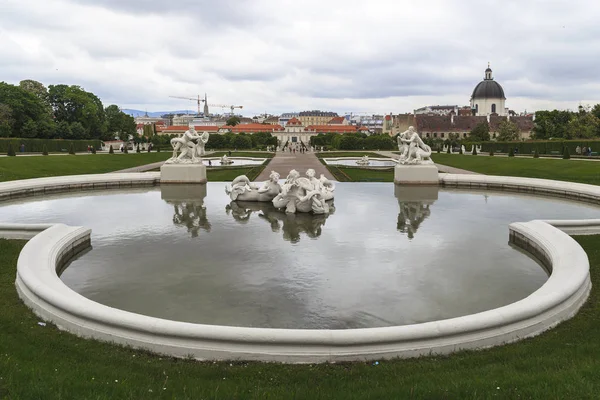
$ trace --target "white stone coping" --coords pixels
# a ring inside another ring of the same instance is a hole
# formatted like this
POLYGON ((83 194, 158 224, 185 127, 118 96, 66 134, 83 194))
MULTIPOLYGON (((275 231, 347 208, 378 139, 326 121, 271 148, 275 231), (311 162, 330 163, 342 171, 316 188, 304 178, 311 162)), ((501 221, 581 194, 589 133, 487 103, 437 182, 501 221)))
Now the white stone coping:
MULTIPOLYGON (((53 322, 60 328, 80 336, 128 345, 172 356, 217 360, 253 360, 297 363, 351 361, 450 353, 458 350, 483 348, 503 344, 536 335, 573 316, 587 299, 591 286, 589 275, 589 262, 583 249, 568 235, 543 220, 511 224, 509 228, 511 241, 540 259, 553 273, 542 287, 526 298, 506 306, 462 317, 411 325, 377 328, 330 330, 252 328, 195 324, 162 319, 136 314, 102 305, 85 298, 67 287, 59 278, 56 271, 62 267, 65 261, 89 244, 90 229, 57 224, 43 231, 26 244, 18 260, 16 286, 23 301, 44 320, 53 322)), ((489 183, 507 185, 518 190, 521 185, 554 192, 565 184, 561 182, 501 177, 490 177, 489 183)), ((480 184, 487 181, 478 175, 453 176, 447 174, 440 178, 440 183, 480 184)), ((594 186, 566 183, 568 192, 588 193, 594 186)))
MULTIPOLYGON (((391 168, 398 164, 390 157, 369 157, 369 161, 389 161, 395 164, 388 166, 379 166, 363 165, 359 164, 353 165, 350 167, 379 169, 386 168, 391 168)), ((349 161, 354 160, 358 161, 362 158, 359 156, 354 156, 352 157, 332 157, 322 158, 326 165, 340 166, 347 166, 349 165, 337 164, 332 162, 339 161, 349 161)))

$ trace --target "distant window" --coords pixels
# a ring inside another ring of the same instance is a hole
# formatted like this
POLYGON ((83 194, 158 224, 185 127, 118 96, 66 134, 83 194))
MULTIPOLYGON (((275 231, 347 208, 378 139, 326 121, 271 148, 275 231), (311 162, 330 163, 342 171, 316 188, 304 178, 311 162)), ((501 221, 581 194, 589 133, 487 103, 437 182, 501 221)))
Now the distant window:
POLYGON ((444 138, 444 133, 441 133, 440 136, 442 138, 444 138))
POLYGON ((293 143, 297 142, 297 137, 292 137, 292 141, 293 143))
POLYGON ((496 104, 492 104, 491 109, 492 113, 496 113, 496 104))
POLYGON ((475 112, 478 113, 478 104, 476 104, 475 107, 475 112))
POLYGON ((426 136, 427 137, 429 138, 430 137, 430 133, 427 133, 426 136))
POLYGON ((467 137, 467 133, 463 133, 463 137, 467 137))
POLYGON ((433 137, 436 138, 437 138, 437 133, 433 133, 433 137))

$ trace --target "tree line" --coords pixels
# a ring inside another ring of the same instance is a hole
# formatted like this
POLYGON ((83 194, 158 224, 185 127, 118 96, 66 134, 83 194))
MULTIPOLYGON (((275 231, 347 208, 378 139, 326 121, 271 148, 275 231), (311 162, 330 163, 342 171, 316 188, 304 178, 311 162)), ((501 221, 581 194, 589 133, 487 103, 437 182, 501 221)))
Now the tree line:
POLYGON ((128 140, 130 134, 136 136, 136 126, 134 118, 122 112, 117 105, 111 105, 105 108, 97 96, 76 85, 50 85, 46 88, 42 83, 32 80, 23 80, 17 85, 12 85, 5 82, 0 82, 0 137, 10 137, 52 139, 88 139, 111 140, 117 137, 128 140))

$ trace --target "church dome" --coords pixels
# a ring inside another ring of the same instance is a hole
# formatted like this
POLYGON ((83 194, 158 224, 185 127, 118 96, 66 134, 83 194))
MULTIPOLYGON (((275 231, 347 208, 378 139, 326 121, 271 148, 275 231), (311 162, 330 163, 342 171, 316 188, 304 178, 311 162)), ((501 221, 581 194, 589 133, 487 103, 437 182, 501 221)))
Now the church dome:
POLYGON ((484 80, 479 83, 475 88, 472 94, 472 99, 506 99, 504 93, 502 86, 492 79, 492 70, 488 67, 485 71, 485 76, 484 80))

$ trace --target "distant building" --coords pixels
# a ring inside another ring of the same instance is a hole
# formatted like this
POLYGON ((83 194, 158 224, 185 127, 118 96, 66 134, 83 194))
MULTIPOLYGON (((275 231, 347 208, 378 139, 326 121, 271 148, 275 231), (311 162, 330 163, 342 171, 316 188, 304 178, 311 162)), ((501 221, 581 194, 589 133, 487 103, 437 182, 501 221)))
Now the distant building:
POLYGON ((477 84, 471 96, 470 104, 473 111, 473 115, 478 116, 485 116, 495 114, 500 116, 504 116, 508 114, 508 110, 505 107, 505 102, 506 98, 502 86, 492 78, 492 71, 488 63, 488 67, 485 71, 485 75, 484 80, 477 84))
POLYGON ((262 124, 254 123, 241 123, 234 126, 224 125, 219 128, 219 133, 225 133, 229 132, 236 133, 247 133, 270 132, 278 132, 283 131, 283 127, 279 125, 262 124))
POLYGON ((299 116, 299 113, 284 113, 279 117, 278 121, 279 125, 285 127, 289 120, 291 119, 299 116))
POLYGON ((427 106, 414 110, 415 115, 425 114, 430 115, 448 115, 451 113, 458 114, 459 106, 455 105, 436 105, 434 106, 427 106))
POLYGON ((315 125, 325 125, 333 118, 338 116, 338 114, 334 112, 328 112, 317 110, 310 111, 304 111, 299 113, 297 118, 301 121, 304 126, 315 125))

